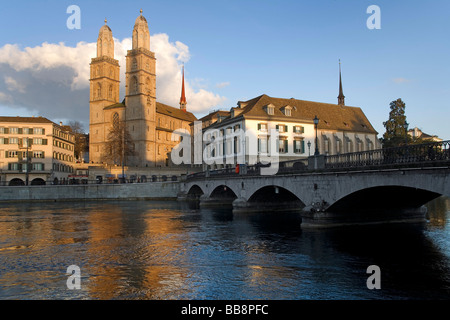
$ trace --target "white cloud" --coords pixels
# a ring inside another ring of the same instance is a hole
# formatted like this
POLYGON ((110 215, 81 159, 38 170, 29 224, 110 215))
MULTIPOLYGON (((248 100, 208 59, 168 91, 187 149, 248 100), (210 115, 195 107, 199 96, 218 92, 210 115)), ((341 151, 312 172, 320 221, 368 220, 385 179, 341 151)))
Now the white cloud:
MULTIPOLYGON (((58 118, 66 118, 88 122, 89 112, 89 89, 90 67, 91 58, 96 57, 96 43, 79 42, 75 47, 69 47, 63 43, 53 44, 45 42, 39 46, 22 48, 15 44, 7 44, 0 48, 0 73, 4 75, 4 81, 0 83, 0 101, 7 102, 13 107, 24 107, 30 110, 36 110, 41 114, 51 119, 58 118), (14 91, 14 100, 5 91, 14 91)), ((177 108, 181 92, 181 69, 183 64, 188 62, 190 58, 189 46, 178 41, 170 43, 168 34, 153 34, 150 41, 151 49, 156 55, 157 100, 177 108)), ((196 87, 194 79, 192 86, 187 72, 185 75, 186 96, 188 101, 188 110, 192 112, 205 112, 227 99, 211 91, 206 87, 200 88, 196 87)), ((122 40, 115 39, 115 58, 119 60, 121 76, 121 101, 124 97, 126 54, 133 44, 131 38, 126 38, 122 40)))
POLYGON ((19 83, 14 79, 12 77, 6 76, 5 75, 4 80, 8 90, 11 91, 17 91, 21 93, 25 93, 25 87, 24 85, 19 83))
POLYGON ((226 87, 230 85, 230 82, 222 82, 217 84, 216 83, 216 88, 222 88, 226 87))

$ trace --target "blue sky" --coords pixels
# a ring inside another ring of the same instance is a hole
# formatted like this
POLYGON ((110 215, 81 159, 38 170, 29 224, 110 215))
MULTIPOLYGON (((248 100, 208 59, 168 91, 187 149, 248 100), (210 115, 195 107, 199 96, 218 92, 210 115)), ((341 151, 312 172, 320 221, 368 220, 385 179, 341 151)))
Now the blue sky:
MULTIPOLYGON (((7 44, 15 44, 23 53, 28 48, 40 47, 45 42, 52 44, 64 43, 64 47, 76 47, 80 42, 95 43, 105 16, 118 41, 131 37, 132 28, 141 8, 148 21, 151 35, 166 34, 170 43, 180 42, 188 48, 189 58, 185 59, 186 77, 193 94, 203 90, 216 98, 208 100, 211 105, 197 103, 200 110, 194 113, 199 117, 214 109, 230 109, 240 100, 247 100, 263 94, 284 98, 294 98, 336 104, 338 92, 338 60, 341 59, 344 91, 347 105, 361 107, 381 137, 384 132, 383 121, 388 120, 390 101, 401 97, 406 104, 407 119, 411 127, 417 126, 425 132, 438 135, 444 139, 450 139, 450 127, 447 122, 450 117, 449 97, 450 93, 450 0, 417 1, 397 0, 310 0, 300 1, 238 0, 92 1, 55 1, 16 1, 2 2, 0 14, 0 54, 7 44), (81 30, 71 30, 66 27, 67 7, 73 4, 81 8, 81 30), (366 11, 370 5, 378 5, 381 11, 381 30, 369 30, 365 24, 370 15, 366 11)), ((88 90, 67 90, 66 66, 47 70, 42 66, 36 70, 16 70, 0 56, 0 113, 4 115, 43 115, 55 121, 73 119, 88 122, 88 90), (56 70, 59 83, 46 81, 56 70), (39 71, 39 89, 30 82, 39 71), (54 95, 59 113, 47 106, 53 103, 54 95)), ((174 101, 179 98, 179 92, 173 88, 174 101)))

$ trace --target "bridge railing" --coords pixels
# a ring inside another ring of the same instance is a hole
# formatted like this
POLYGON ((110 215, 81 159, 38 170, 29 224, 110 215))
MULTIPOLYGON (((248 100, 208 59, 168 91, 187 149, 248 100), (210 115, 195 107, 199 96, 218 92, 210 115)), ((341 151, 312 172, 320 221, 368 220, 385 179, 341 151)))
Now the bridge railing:
MULTIPOLYGON (((380 167, 404 165, 433 166, 445 163, 450 164, 450 140, 435 142, 380 149, 367 151, 325 156, 325 163, 323 168, 315 168, 309 165, 309 159, 315 158, 301 159, 279 162, 279 166, 277 174, 299 173, 323 169, 328 170, 339 169, 348 170, 366 167, 380 167)), ((250 176, 261 175, 261 168, 270 166, 272 164, 259 164, 241 166, 240 171, 233 167, 211 170, 191 174, 186 177, 188 179, 198 179, 219 176, 236 176, 241 175, 250 176)))
POLYGON ((383 166, 407 164, 416 164, 420 165, 433 164, 450 161, 450 141, 442 141, 428 143, 407 145, 403 146, 366 151, 327 156, 325 158, 325 169, 346 168, 353 168, 371 166, 383 166))

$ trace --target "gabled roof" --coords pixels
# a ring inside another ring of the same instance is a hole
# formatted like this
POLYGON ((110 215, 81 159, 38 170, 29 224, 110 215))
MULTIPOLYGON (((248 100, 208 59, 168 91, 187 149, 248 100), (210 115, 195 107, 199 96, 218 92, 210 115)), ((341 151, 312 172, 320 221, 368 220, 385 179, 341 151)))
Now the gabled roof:
POLYGON ((375 134, 379 133, 373 127, 361 109, 357 107, 344 106, 333 104, 308 101, 304 100, 277 98, 267 96, 264 94, 247 101, 243 101, 239 102, 243 110, 237 117, 243 117, 247 119, 262 119, 274 121, 299 121, 312 123, 316 115, 319 119, 318 129, 327 130, 348 131, 375 134), (274 105, 274 115, 268 115, 264 108, 270 104, 274 105), (288 105, 292 107, 291 116, 286 116, 281 109, 288 105))

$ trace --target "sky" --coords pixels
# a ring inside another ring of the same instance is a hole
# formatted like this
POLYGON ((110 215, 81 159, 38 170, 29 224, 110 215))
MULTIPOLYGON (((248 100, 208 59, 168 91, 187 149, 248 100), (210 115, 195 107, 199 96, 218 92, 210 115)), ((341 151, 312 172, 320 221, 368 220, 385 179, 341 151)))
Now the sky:
POLYGON ((391 101, 401 98, 406 103, 406 115, 410 128, 417 127, 429 134, 437 135, 444 140, 450 139, 450 23, 450 0, 417 1, 413 0, 229 0, 193 0, 99 1, 56 0, 40 1, 0 1, 0 115, 17 116, 44 116, 55 122, 80 121, 87 132, 89 128, 89 62, 96 54, 96 44, 98 33, 106 18, 115 39, 115 55, 121 66, 121 101, 124 97, 124 58, 131 45, 132 29, 141 9, 148 22, 151 36, 150 46, 157 59, 157 101, 178 107, 181 88, 181 69, 185 65, 187 108, 199 118, 214 110, 228 110, 241 101, 248 100, 263 94, 280 98, 291 98, 337 104, 340 59, 346 105, 360 107, 381 137, 385 130, 383 123, 388 119, 391 101), (68 22, 75 12, 67 10, 72 4, 80 8, 79 29, 68 28, 68 22), (373 5, 379 6, 379 16, 367 9, 373 5), (368 28, 368 23, 379 22, 379 29, 368 28))

